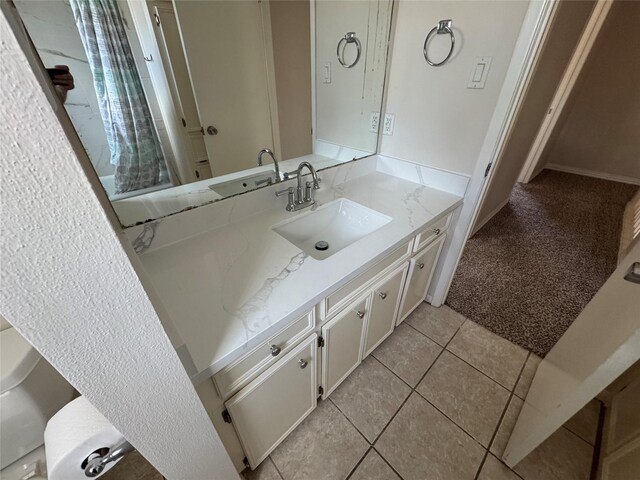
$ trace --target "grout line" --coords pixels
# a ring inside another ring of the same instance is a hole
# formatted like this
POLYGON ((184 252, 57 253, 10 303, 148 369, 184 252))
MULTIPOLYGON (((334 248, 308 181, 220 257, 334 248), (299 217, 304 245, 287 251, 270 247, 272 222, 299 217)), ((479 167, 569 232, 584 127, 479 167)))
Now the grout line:
POLYGON ((345 480, 349 480, 364 460, 373 447, 369 445, 363 456, 362 456, 356 464, 351 470, 348 474, 345 480))
POLYGON ((494 458, 503 465, 519 479, 524 480, 523 477, 516 472, 512 469, 500 458, 493 454, 494 453, 489 452, 488 456, 486 457, 491 456, 494 458))
POLYGON ((595 448, 595 445, 590 442, 586 440, 578 434, 574 432, 569 428, 566 426, 566 422, 559 428, 563 428, 566 430, 581 441, 593 448, 595 448))
POLYGON ((372 351, 372 353, 370 356, 387 370, 400 380, 408 387, 413 391, 413 387, 403 379, 400 377, 392 370, 380 360, 376 357, 374 356, 372 351))
POLYGON ((484 451, 488 449, 477 439, 473 435, 468 432, 460 425, 431 401, 423 396, 419 391, 414 392, 421 398, 425 401, 450 421, 458 428, 480 446, 484 451))
POLYGON ((367 438, 360 430, 351 420, 346 413, 344 413, 336 403, 332 400, 330 396, 325 399, 331 402, 330 403, 337 409, 339 413, 345 417, 345 418, 356 430, 364 439, 367 443, 369 445, 373 444, 367 439, 367 438))
MULTIPOLYGON (((510 394, 499 420, 495 428, 490 440, 484 456, 479 466, 476 474, 473 480, 478 480, 478 478, 486 461, 487 456, 490 454, 490 450, 494 442, 501 425, 503 421, 507 411, 511 403, 513 396, 515 395, 513 391, 510 391, 510 394)), ((514 390, 519 382, 527 362, 532 352, 528 352, 524 362, 519 372, 515 383, 513 389, 514 390)), ((497 455, 495 457, 501 460, 497 455)), ((509 468, 512 472, 511 468, 509 468)))
POLYGON ((458 332, 461 327, 458 327, 447 344, 443 347, 439 353, 416 384, 414 388, 409 385, 412 391, 402 403, 378 435, 372 444, 374 446, 381 437, 403 407, 412 395, 413 393, 417 393, 416 390, 417 387, 422 381, 426 376, 445 350, 447 345, 448 345, 458 332))
MULTIPOLYGON (((439 342, 435 340, 425 333, 421 331, 406 321, 408 320, 406 319, 401 323, 406 325, 414 330, 427 338, 439 346, 443 348, 445 347, 439 342)), ((445 344, 447 343, 449 342, 445 342, 445 344)))
POLYGON ((271 457, 269 454, 268 459, 271 463, 279 476, 281 480, 284 480, 284 477, 271 457))
POLYGON ((400 479, 400 480, 404 480, 402 476, 400 474, 387 460, 375 447, 372 447, 372 448, 380 457, 391 469, 400 479))
MULTIPOLYGON (((473 368, 502 387, 508 391, 513 391, 517 385, 518 378, 512 388, 507 387, 500 382, 490 376, 469 362, 452 351, 447 349, 447 347, 451 342, 460 329, 463 325, 465 323, 471 320, 465 318, 465 321, 459 326, 453 336, 446 342, 444 346, 416 328, 404 321, 403 324, 405 323, 414 330, 430 340, 440 347, 447 350, 451 354, 473 368)), ((529 355, 532 352, 523 348, 527 354, 525 358, 525 365, 529 355)), ((499 338, 509 341, 512 344, 519 347, 519 346, 502 337, 499 338)), ((483 328, 485 327, 479 326, 483 328)))
POLYGON ((601 402, 600 402, 599 414, 596 437, 592 459, 591 472, 590 476, 590 480, 596 480, 598 476, 598 472, 600 468, 600 458, 603 445, 603 440, 605 419, 607 407, 601 402))

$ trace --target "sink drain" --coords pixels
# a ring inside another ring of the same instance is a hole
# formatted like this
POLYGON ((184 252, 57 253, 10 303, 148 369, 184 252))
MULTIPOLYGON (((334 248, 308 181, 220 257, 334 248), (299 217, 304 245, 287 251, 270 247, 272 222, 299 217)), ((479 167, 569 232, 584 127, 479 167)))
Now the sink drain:
POLYGON ((328 250, 329 246, 329 243, 321 240, 321 241, 316 242, 315 247, 316 249, 320 251, 324 251, 328 250))

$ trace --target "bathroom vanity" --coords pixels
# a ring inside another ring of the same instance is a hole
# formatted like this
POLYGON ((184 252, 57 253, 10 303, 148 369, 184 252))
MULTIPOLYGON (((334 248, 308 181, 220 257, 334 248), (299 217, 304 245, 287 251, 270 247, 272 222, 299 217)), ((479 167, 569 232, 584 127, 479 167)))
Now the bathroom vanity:
POLYGON ((216 388, 204 401, 224 442, 240 442, 246 465, 254 468, 316 407, 318 400, 326 398, 427 296, 431 280, 461 196, 378 172, 376 156, 320 172, 322 188, 315 193, 316 206, 296 212, 285 211, 286 201, 273 195, 283 184, 237 198, 236 204, 223 209, 225 201, 128 230, 146 271, 174 323, 181 357, 199 391, 216 388), (328 235, 329 250, 313 250, 324 231, 328 235), (304 238, 304 230, 312 231, 310 238, 304 238), (209 230, 204 215, 210 215, 209 230))

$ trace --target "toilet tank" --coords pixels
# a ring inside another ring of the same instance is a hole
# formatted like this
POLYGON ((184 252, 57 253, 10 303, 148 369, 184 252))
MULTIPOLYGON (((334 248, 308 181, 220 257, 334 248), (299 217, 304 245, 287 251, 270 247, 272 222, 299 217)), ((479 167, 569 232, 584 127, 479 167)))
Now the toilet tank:
POLYGON ((0 332, 0 470, 42 445, 44 441, 43 435, 48 420, 74 397, 74 389, 13 327, 0 332))

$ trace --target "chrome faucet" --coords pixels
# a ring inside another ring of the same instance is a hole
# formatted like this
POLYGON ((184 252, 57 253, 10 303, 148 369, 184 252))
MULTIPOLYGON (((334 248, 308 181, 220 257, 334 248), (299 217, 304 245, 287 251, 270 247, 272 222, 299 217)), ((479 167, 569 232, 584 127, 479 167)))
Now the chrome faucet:
POLYGON ((290 187, 287 189, 275 192, 277 197, 286 193, 288 196, 288 202, 286 208, 287 211, 297 211, 315 204, 315 201, 312 197, 311 189, 317 190, 320 188, 319 183, 321 180, 317 175, 316 171, 310 163, 305 161, 300 163, 297 169, 297 187, 294 194, 294 187, 290 187), (302 179, 302 172, 304 168, 308 169, 312 176, 312 181, 306 181, 303 192, 302 179))
MULTIPOLYGON (((274 183, 278 183, 282 181, 280 174, 279 165, 275 155, 273 151, 267 148, 263 148, 265 149, 260 150, 257 157, 257 166, 263 166, 262 156, 265 154, 269 155, 272 159, 274 165, 275 173, 275 178, 274 183)), ((265 182, 267 181, 262 181, 265 182)))

